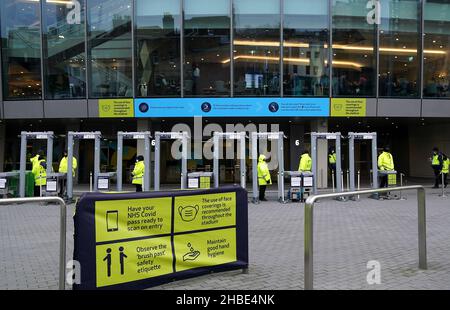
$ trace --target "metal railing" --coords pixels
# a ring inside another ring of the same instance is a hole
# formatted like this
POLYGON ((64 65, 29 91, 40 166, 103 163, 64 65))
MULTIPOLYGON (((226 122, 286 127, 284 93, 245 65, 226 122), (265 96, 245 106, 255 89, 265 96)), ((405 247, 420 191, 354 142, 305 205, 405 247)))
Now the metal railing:
POLYGON ((419 257, 419 269, 427 269, 426 235, 426 207, 425 190, 423 186, 419 185, 410 186, 374 189, 346 192, 323 194, 315 195, 308 197, 305 204, 304 225, 304 290, 313 290, 313 210, 316 200, 326 198, 335 198, 345 196, 351 196, 363 194, 368 194, 381 193, 405 190, 417 190, 418 208, 418 235, 419 257))
POLYGON ((60 208, 60 248, 59 255, 60 253, 59 262, 59 289, 64 291, 66 282, 65 271, 66 249, 66 231, 67 227, 66 222, 66 214, 67 216, 66 204, 62 198, 58 197, 37 197, 33 198, 20 198, 0 199, 0 205, 21 204, 37 202, 55 202, 59 204, 60 208))

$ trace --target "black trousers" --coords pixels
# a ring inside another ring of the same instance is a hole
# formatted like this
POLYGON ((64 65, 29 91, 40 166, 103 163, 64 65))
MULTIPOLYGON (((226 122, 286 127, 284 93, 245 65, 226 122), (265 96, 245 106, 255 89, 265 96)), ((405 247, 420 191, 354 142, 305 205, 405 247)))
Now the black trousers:
POLYGON ((383 188, 388 187, 388 175, 383 175, 385 176, 381 176, 380 179, 380 188, 383 188))
POLYGON ((435 178, 435 182, 434 187, 439 187, 439 185, 441 182, 440 169, 441 171, 440 166, 434 165, 432 167, 434 172, 435 178))
POLYGON ((135 184, 136 188, 136 192, 142 192, 142 185, 140 184, 135 184))
POLYGON ((265 198, 266 185, 259 185, 259 200, 264 200, 265 198))
POLYGON ((40 197, 40 186, 35 186, 34 189, 34 197, 40 197))

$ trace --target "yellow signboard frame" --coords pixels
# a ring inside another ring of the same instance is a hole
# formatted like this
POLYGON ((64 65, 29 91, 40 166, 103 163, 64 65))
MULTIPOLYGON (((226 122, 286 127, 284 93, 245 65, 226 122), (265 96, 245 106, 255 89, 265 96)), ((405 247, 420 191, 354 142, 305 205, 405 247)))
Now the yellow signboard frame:
POLYGON ((331 98, 330 117, 365 117, 367 114, 367 98, 331 98))

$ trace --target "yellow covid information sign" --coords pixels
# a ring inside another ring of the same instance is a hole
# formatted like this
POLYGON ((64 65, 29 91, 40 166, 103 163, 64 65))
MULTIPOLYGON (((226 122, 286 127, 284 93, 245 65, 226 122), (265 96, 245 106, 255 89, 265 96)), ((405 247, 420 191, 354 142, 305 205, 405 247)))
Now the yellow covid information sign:
POLYGON ((166 237, 157 238, 100 245, 96 246, 96 265, 97 287, 102 287, 144 279, 172 273, 173 272, 172 265, 172 248, 170 235, 166 237))
POLYGON ((134 117, 134 104, 132 99, 122 98, 124 99, 98 99, 99 109, 99 118, 113 118, 134 117))
POLYGON ((111 241, 146 236, 169 234, 171 231, 171 211, 172 197, 165 197, 163 198, 125 200, 101 201, 96 202, 95 212, 96 232, 96 238, 97 242, 111 241))
POLYGON ((364 98, 332 98, 331 101, 331 109, 330 109, 332 117, 362 117, 366 116, 366 108, 367 100, 364 98))
POLYGON ((169 195, 149 193, 150 197, 129 198, 132 194, 109 194, 93 193, 85 196, 101 197, 102 199, 86 202, 87 198, 80 198, 75 216, 75 243, 74 258, 85 266, 85 261, 95 262, 95 266, 84 274, 84 283, 74 288, 116 288, 122 285, 141 285, 141 283, 153 283, 151 279, 156 279, 154 283, 160 283, 161 279, 172 279, 187 272, 190 277, 197 272, 205 272, 217 266, 227 266, 231 269, 248 264, 247 242, 248 232, 239 225, 238 214, 245 214, 240 221, 247 226, 247 212, 238 211, 238 205, 244 208, 247 202, 247 193, 242 189, 222 192, 218 189, 204 190, 202 194, 192 191, 169 195), (125 195, 127 199, 114 199, 125 195), (86 236, 94 236, 91 242, 86 236), (86 246, 87 250, 83 251, 78 250, 86 246), (239 240, 240 233, 245 242, 239 240), (81 209, 80 205, 90 205, 81 209), (93 241, 95 246, 87 246, 93 241), (91 220, 94 225, 90 225, 91 220))
POLYGON ((222 194, 200 195, 195 195, 175 197, 175 225, 174 223, 175 232, 180 232, 198 230, 236 225, 236 197, 235 193, 220 193, 222 194))
POLYGON ((188 234, 176 235, 174 239, 176 262, 176 270, 181 271, 198 267, 219 265, 236 261, 236 228, 217 231, 210 231, 188 234))

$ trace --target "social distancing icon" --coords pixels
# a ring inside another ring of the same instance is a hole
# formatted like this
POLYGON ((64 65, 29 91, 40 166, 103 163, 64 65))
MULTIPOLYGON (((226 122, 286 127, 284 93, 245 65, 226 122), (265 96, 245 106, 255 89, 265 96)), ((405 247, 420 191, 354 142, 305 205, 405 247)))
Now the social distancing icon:
MULTIPOLYGON (((113 255, 116 254, 111 252, 113 252, 111 248, 107 248, 106 251, 106 255, 103 260, 104 261, 106 262, 107 276, 107 277, 111 277, 112 275, 112 265, 114 260, 113 255)), ((121 246, 118 249, 118 254, 117 261, 119 262, 120 266, 120 274, 123 275, 125 274, 125 260, 127 256, 124 252, 124 248, 125 247, 121 246)))

